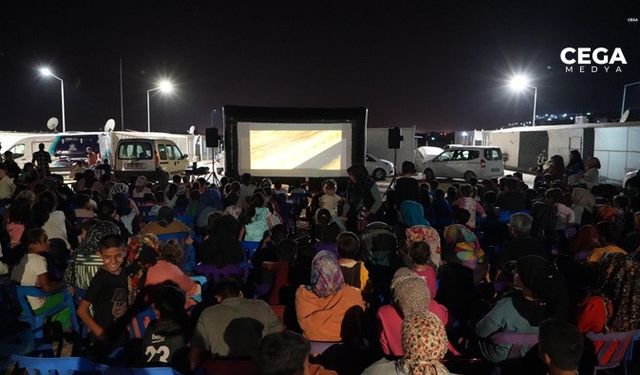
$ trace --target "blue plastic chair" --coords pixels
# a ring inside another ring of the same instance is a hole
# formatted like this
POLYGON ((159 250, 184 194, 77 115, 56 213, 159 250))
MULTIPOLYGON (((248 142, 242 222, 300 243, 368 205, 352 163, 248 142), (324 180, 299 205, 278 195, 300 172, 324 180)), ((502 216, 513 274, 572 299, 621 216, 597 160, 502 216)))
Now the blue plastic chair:
POLYGON ((244 257, 245 259, 242 265, 243 268, 251 268, 251 259, 253 255, 256 251, 260 243, 261 242, 251 241, 243 241, 242 240, 241 245, 244 251, 244 257))
POLYGON ((72 328, 75 332, 79 332, 79 328, 74 301, 72 296, 65 290, 49 293, 47 293, 36 287, 21 286, 17 285, 16 288, 17 297, 22 309, 20 320, 24 321, 30 324, 32 328, 34 339, 43 339, 43 329, 46 319, 67 308, 70 310, 72 328), (59 293, 63 293, 64 297, 63 302, 59 305, 39 315, 35 315, 29 303, 27 296, 36 297, 47 297, 59 293))
POLYGON ((139 368, 110 367, 104 369, 103 374, 112 375, 172 375, 176 374, 180 375, 180 373, 176 371, 169 367, 161 367, 139 368))
POLYGON ((194 229, 194 217, 190 215, 178 215, 180 216, 176 216, 175 219, 183 223, 189 227, 189 228, 194 229))
POLYGON ((86 358, 76 357, 44 358, 13 355, 12 360, 16 362, 19 368, 25 368, 29 374, 35 374, 39 373, 40 375, 53 374, 58 374, 60 375, 67 374, 71 375, 77 372, 91 372, 100 373, 104 371, 104 366, 96 364, 86 358))
POLYGON ((142 338, 146 329, 145 318, 149 318, 149 322, 157 318, 153 310, 150 306, 138 313, 132 320, 129 324, 129 328, 130 338, 142 338))
MULTIPOLYGON (((206 277, 204 276, 191 276, 191 279, 195 282, 201 285, 201 292, 203 288, 204 288, 208 281, 206 277)), ((199 303, 202 302, 202 294, 198 294, 200 295, 194 295, 192 299, 199 303)))

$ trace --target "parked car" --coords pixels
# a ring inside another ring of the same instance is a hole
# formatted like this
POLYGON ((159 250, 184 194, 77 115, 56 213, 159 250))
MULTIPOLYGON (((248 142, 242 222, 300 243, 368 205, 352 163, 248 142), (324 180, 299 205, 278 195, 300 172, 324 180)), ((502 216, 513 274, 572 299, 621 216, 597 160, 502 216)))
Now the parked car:
POLYGON ((632 170, 634 171, 627 172, 623 178, 622 184, 623 188, 627 188, 627 182, 630 178, 634 177, 638 174, 639 170, 632 170))
POLYGON ((367 153, 366 156, 365 166, 374 180, 384 180, 388 176, 393 176, 395 173, 395 168, 393 163, 387 160, 378 158, 372 155, 367 153))
POLYGON ((451 146, 432 159, 424 163, 424 175, 426 179, 441 178, 462 178, 468 182, 475 178, 480 180, 501 177, 504 175, 504 163, 502 153, 500 147, 484 146, 451 146))
POLYGON ((441 154, 444 150, 440 147, 428 146, 423 146, 416 149, 414 159, 415 166, 417 171, 424 171, 426 162, 430 161, 437 156, 441 154))

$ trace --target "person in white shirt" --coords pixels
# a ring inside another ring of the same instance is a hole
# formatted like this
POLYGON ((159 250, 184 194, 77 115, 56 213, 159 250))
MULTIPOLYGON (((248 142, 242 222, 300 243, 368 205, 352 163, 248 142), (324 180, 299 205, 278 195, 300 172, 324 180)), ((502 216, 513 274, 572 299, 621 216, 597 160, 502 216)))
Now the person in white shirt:
POLYGON ((15 191, 16 187, 14 183, 12 178, 7 175, 7 168, 4 163, 0 163, 0 200, 6 200, 11 199, 15 191))

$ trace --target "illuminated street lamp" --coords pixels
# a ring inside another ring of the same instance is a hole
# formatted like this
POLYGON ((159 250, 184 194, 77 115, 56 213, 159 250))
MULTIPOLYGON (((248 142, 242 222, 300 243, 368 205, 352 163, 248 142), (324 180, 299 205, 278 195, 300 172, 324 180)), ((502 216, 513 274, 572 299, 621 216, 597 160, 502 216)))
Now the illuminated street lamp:
POLYGON ((533 86, 528 83, 530 82, 529 78, 523 75, 516 75, 510 80, 509 85, 512 91, 521 92, 527 88, 532 88, 534 91, 533 112, 532 121, 532 126, 535 126, 536 116, 537 94, 537 87, 533 86))
POLYGON ((52 77, 60 81, 61 89, 62 123, 62 132, 66 132, 65 112, 64 89, 64 83, 62 79, 54 74, 48 67, 41 67, 39 70, 42 76, 45 77, 52 77))
POLYGON ((158 83, 157 87, 147 90, 146 98, 147 104, 147 118, 148 132, 150 132, 150 93, 154 91, 159 91, 165 94, 169 94, 173 91, 174 87, 170 81, 166 80, 163 80, 158 83))

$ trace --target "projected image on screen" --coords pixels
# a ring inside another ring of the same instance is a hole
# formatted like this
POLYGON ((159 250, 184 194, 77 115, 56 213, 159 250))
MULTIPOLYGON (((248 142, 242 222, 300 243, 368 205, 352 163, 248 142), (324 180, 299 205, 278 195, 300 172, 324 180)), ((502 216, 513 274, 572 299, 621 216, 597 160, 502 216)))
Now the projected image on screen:
POLYGON ((342 130, 250 130, 250 168, 256 170, 284 170, 298 168, 308 169, 331 170, 336 171, 341 169, 341 155, 340 150, 342 139, 342 130), (278 149, 287 150, 280 153, 273 151, 278 149))
POLYGON ((238 122, 237 128, 238 140, 238 166, 240 174, 246 172, 259 176, 298 176, 302 177, 347 176, 346 169, 351 165, 351 135, 352 131, 350 123, 278 123, 238 122))

